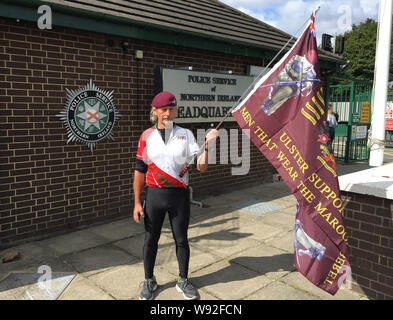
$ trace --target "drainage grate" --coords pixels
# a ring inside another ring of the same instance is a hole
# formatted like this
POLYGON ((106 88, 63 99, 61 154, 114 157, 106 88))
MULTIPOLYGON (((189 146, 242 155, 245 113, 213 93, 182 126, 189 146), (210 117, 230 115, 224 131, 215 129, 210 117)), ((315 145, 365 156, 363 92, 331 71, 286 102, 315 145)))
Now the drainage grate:
POLYGON ((75 276, 75 274, 53 273, 50 279, 43 281, 43 274, 27 273, 11 273, 0 282, 0 300, 56 300, 67 287, 75 276))
POLYGON ((285 207, 271 202, 262 202, 257 200, 254 200, 243 203, 241 203, 234 206, 239 209, 248 211, 257 214, 264 214, 282 209, 286 208, 285 207))

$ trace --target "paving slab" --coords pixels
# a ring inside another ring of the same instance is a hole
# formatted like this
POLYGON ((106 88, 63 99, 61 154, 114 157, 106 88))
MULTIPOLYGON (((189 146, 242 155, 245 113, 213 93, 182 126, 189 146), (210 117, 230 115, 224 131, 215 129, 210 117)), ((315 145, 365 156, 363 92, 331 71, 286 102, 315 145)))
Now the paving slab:
POLYGON ((284 196, 282 196, 271 201, 273 203, 284 206, 287 209, 291 209, 293 213, 294 216, 295 214, 295 212, 297 200, 291 193, 290 195, 284 196))
POLYGON ((59 255, 65 255, 74 252, 84 250, 90 248, 96 247, 100 245, 105 244, 108 240, 96 234, 89 231, 89 229, 85 229, 67 234, 40 241, 39 245, 50 249, 55 251, 59 255))
MULTIPOLYGON (((12 248, 12 250, 18 251, 20 255, 19 259, 6 263, 0 263, 0 279, 4 278, 9 272, 16 271, 23 272, 21 271, 33 272, 37 271, 38 266, 42 265, 42 261, 47 260, 56 256, 56 252, 46 247, 41 246, 38 242, 31 242, 12 248)), ((9 250, 9 248, 0 252, 0 257, 9 250)))
POLYGON ((281 181, 282 182, 277 182, 258 185, 258 186, 248 189, 248 188, 241 192, 245 192, 254 194, 259 199, 266 201, 272 201, 285 197, 290 196, 291 198, 291 193, 289 189, 285 183, 281 181))
MULTIPOLYGON (((315 286, 294 269, 293 262, 293 233, 296 205, 296 200, 284 182, 264 184, 217 196, 200 199, 208 208, 191 207, 191 214, 189 236, 191 250, 189 279, 198 289, 202 300, 227 299, 239 299, 344 300, 368 299, 350 290, 342 288, 334 297, 315 286), (247 201, 256 204, 262 203, 261 208, 268 207, 277 209, 269 212, 247 211, 237 206, 244 205, 247 201)), ((144 240, 144 226, 137 224, 130 217, 116 221, 39 241, 31 242, 11 249, 17 249, 20 253, 20 260, 0 264, 0 283, 12 272, 37 273, 38 267, 48 265, 53 273, 77 274, 58 299, 63 300, 89 300, 138 299, 144 275, 142 256, 144 240)), ((161 235, 155 269, 155 273, 159 285, 156 300, 182 300, 183 296, 175 290, 175 283, 178 273, 178 268, 174 242, 168 217, 166 217, 161 235)), ((17 300, 17 290, 24 290, 22 285, 2 291, 17 300)), ((345 170, 357 171, 347 166, 345 170)))
POLYGON ((294 218, 292 219, 295 220, 296 212, 296 204, 295 204, 293 205, 292 205, 284 209, 280 210, 280 213, 288 215, 294 218))
MULTIPOLYGON (((175 280, 168 283, 159 287, 157 291, 157 296, 156 294, 155 300, 187 300, 183 297, 182 293, 179 293, 175 287, 176 285, 176 278, 175 280)), ((199 295, 198 299, 201 300, 218 300, 218 298, 206 292, 205 290, 197 288, 197 286, 193 283, 191 278, 191 282, 197 290, 199 295)))
MULTIPOLYGON (((48 248, 44 247, 39 243, 41 242, 34 241, 11 248, 14 251, 18 251, 21 257, 17 260, 15 260, 11 263, 17 263, 18 261, 27 260, 36 260, 43 257, 47 256, 49 252, 48 253, 48 248)), ((3 256, 6 252, 10 250, 11 249, 0 250, 0 257, 4 257, 3 256)), ((5 264, 1 264, 2 266, 6 266, 7 264, 6 262, 5 264)), ((53 256, 56 252, 52 252, 53 256)))
POLYGON ((12 272, 27 273, 39 273, 39 269, 49 269, 53 273, 73 273, 77 271, 73 267, 62 260, 61 258, 49 255, 47 256, 42 256, 34 260, 23 260, 0 265, 2 270, 2 276, 0 279, 4 279, 8 274, 12 272))
POLYGON ((358 300, 362 297, 358 293, 344 288, 344 287, 340 289, 334 296, 315 286, 302 275, 297 271, 291 273, 280 279, 283 282, 289 285, 295 286, 301 288, 311 294, 323 300, 358 300))
MULTIPOLYGON (((142 290, 144 278, 144 270, 142 261, 134 264, 117 267, 89 277, 92 282, 116 299, 125 300, 139 300, 140 291, 142 290)), ((159 286, 155 296, 159 296, 162 287, 171 282, 174 282, 177 278, 176 276, 168 272, 163 268, 159 266, 155 266, 154 272, 158 286, 159 286)))
POLYGON ((144 234, 140 234, 132 237, 117 241, 112 243, 113 246, 118 247, 124 250, 132 255, 141 259, 142 259, 143 254, 144 234))
MULTIPOLYGON (((224 258, 218 256, 211 252, 205 251, 200 250, 190 245, 190 257, 189 272, 193 272, 203 268, 220 260, 224 258)), ((177 274, 179 269, 178 264, 177 258, 173 256, 173 259, 163 263, 158 264, 169 271, 169 272, 177 274)))
POLYGON ((216 210, 212 212, 206 213, 205 215, 196 217, 190 219, 190 225, 189 230, 197 228, 201 230, 205 228, 214 227, 217 225, 221 225, 225 224, 226 226, 231 225, 234 227, 238 227, 241 225, 253 224, 258 223, 262 220, 262 215, 260 215, 246 211, 239 210, 233 207, 228 211, 224 211, 216 210))
POLYGON ((226 207, 228 204, 228 198, 221 196, 214 196, 210 197, 207 197, 201 200, 200 201, 207 207, 206 209, 214 208, 219 207, 226 207))
POLYGON ((240 299, 264 287, 273 280, 247 268, 227 260, 223 260, 192 273, 189 277, 191 282, 195 284, 198 288, 202 289, 206 292, 220 299, 227 300, 240 299))
POLYGON ((243 190, 229 193, 226 193, 221 196, 222 198, 227 200, 227 201, 226 205, 231 204, 235 202, 244 202, 256 200, 262 200, 264 197, 264 195, 257 192, 249 192, 248 189, 247 190, 243 190))
POLYGON ((235 255, 231 256, 229 262, 243 266, 258 273, 266 276, 272 279, 280 278, 295 270, 293 263, 293 254, 286 253, 278 249, 274 248, 261 244, 256 247, 248 249, 242 252, 235 255))
POLYGON ((211 208, 201 208, 197 206, 193 205, 191 205, 190 208, 190 222, 194 220, 196 221, 200 221, 200 220, 205 218, 206 214, 207 214, 213 211, 209 209, 211 208))
POLYGON ((0 300, 56 300, 72 280, 75 276, 75 274, 63 273, 52 273, 49 268, 45 270, 41 269, 42 272, 38 273, 11 273, 4 279, 0 283, 0 300))
POLYGON ((266 214, 279 211, 280 209, 284 209, 285 207, 274 203, 272 202, 257 200, 250 200, 252 201, 241 202, 234 205, 237 208, 243 212, 247 212, 258 215, 266 215, 266 214))
POLYGON ((280 233, 280 234, 265 241, 263 243, 269 246, 274 247, 283 251, 293 254, 294 252, 294 234, 292 230, 289 231, 280 233))
POLYGON ((263 216, 262 224, 270 225, 271 226, 276 227, 280 227, 281 230, 289 231, 293 230, 295 222, 295 218, 293 215, 293 217, 289 215, 281 213, 280 211, 275 211, 277 212, 272 212, 267 214, 263 216))
POLYGON ((188 232, 189 237, 192 236, 207 234, 222 229, 231 229, 239 227, 240 222, 238 217, 231 214, 224 214, 219 216, 208 217, 202 221, 192 222, 189 227, 188 232))
POLYGON ((107 293, 102 289, 96 285, 93 281, 82 276, 78 275, 73 280, 60 296, 58 300, 114 300, 114 298, 107 293))
POLYGON ((260 222, 261 223, 256 223, 240 227, 238 231, 249 236, 246 238, 251 239, 260 242, 265 241, 268 239, 273 238, 283 233, 284 231, 281 227, 277 226, 274 226, 260 222))
POLYGON ((250 295, 245 300, 320 300, 315 296, 311 295, 306 292, 299 289, 294 288, 279 281, 272 281, 271 283, 250 295))
POLYGON ((78 273, 82 273, 86 276, 104 271, 104 270, 122 265, 126 265, 135 263, 140 260, 120 249, 109 244, 102 246, 77 252, 66 256, 61 257, 64 261, 73 266, 78 272, 78 273))
POLYGON ((245 225, 255 224, 258 219, 257 215, 253 214, 245 213, 239 210, 238 210, 227 213, 225 213, 218 215, 208 215, 205 219, 197 221, 191 221, 189 228, 188 233, 189 238, 194 237, 205 235, 216 232, 222 230, 236 230, 245 225))
POLYGON ((143 223, 137 224, 131 217, 102 225, 89 228, 89 232, 90 232, 96 235, 104 238, 110 241, 115 241, 130 237, 139 234, 144 233, 144 228, 143 223))
POLYGON ((249 237, 253 234, 251 233, 240 232, 235 228, 231 229, 218 231, 204 235, 189 238, 190 245, 191 245, 202 251, 207 251, 217 255, 223 258, 228 257, 239 252, 243 251, 248 248, 254 247, 258 245, 258 241, 250 238, 249 237))

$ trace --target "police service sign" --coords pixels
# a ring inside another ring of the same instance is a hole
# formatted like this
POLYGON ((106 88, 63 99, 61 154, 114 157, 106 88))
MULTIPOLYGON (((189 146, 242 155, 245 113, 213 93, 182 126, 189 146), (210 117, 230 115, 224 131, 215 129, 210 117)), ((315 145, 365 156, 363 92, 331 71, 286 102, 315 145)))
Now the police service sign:
POLYGON ((113 91, 110 92, 99 89, 91 80, 86 86, 76 90, 70 90, 66 89, 67 93, 67 100, 64 110, 57 115, 64 123, 67 130, 68 138, 67 144, 72 141, 76 141, 87 145, 92 152, 97 143, 105 139, 109 139, 114 140, 112 133, 115 123, 121 116, 116 109, 113 100, 113 91))
MULTIPOLYGON (((249 76, 235 75, 223 73, 214 73, 162 68, 161 71, 162 90, 170 92, 174 94, 177 100, 178 106, 176 122, 179 123, 202 122, 220 122, 230 109, 234 107, 241 96, 249 87, 255 78, 249 76)), ((226 121, 235 121, 231 115, 226 121)))

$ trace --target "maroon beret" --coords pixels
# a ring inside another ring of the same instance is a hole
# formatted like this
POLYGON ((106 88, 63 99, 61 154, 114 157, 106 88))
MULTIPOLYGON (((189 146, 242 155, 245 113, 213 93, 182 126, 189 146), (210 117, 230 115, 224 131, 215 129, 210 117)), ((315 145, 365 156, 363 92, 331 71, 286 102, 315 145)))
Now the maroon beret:
POLYGON ((171 93, 167 91, 163 91, 155 96, 152 102, 152 106, 156 108, 160 108, 168 106, 176 106, 177 104, 177 102, 175 96, 171 93))

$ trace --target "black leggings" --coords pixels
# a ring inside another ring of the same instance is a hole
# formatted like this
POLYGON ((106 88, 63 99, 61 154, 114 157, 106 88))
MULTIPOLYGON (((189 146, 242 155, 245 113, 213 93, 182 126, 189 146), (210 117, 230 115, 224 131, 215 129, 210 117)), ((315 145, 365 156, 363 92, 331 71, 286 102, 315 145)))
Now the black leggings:
POLYGON ((166 212, 168 212, 173 235, 176 245, 176 253, 179 266, 179 273, 182 278, 187 278, 190 254, 187 233, 189 224, 190 212, 190 203, 188 190, 184 188, 161 188, 147 187, 146 202, 144 223, 145 227, 145 240, 143 250, 143 254, 145 274, 146 279, 152 278, 157 253, 158 243, 161 234, 161 230, 166 212))

